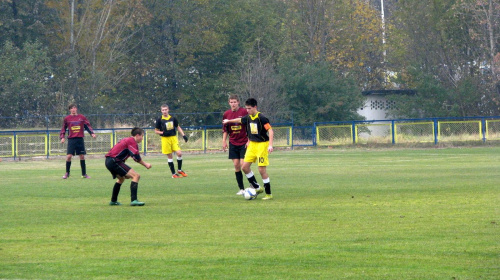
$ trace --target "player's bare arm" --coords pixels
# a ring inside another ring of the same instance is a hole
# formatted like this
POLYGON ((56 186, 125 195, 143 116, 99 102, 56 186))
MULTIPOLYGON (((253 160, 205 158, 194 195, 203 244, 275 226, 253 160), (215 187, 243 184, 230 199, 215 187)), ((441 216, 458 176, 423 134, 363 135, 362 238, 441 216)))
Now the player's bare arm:
POLYGON ((274 134, 273 129, 269 129, 271 130, 268 130, 269 142, 268 151, 269 153, 273 152, 273 142, 274 134))
POLYGON ((228 133, 227 132, 223 132, 222 148, 224 152, 226 151, 227 147, 227 137, 228 133))
POLYGON ((148 169, 149 169, 153 166, 149 163, 147 163, 142 160, 139 162, 139 163, 148 169))
POLYGON ((232 119, 228 120, 228 119, 223 120, 223 124, 232 123, 241 123, 241 118, 235 118, 237 119, 232 119))

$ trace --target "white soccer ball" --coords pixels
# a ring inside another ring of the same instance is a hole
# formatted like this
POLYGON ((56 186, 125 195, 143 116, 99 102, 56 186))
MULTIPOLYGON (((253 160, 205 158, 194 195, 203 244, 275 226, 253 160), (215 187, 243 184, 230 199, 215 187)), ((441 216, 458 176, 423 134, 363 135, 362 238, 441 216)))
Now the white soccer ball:
POLYGON ((244 191, 244 195, 243 195, 246 200, 252 200, 256 198, 257 194, 255 189, 253 188, 246 188, 244 191))

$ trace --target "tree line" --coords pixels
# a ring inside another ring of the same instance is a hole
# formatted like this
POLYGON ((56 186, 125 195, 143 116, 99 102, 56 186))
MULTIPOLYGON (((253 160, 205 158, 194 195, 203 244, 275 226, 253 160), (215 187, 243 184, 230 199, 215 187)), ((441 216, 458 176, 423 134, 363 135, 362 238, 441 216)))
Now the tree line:
POLYGON ((147 114, 158 112, 161 104, 167 103, 173 112, 218 112, 227 109, 227 96, 232 93, 240 95, 242 101, 251 96, 260 101, 259 109, 273 119, 288 119, 292 111, 296 124, 309 124, 316 121, 353 120, 360 119, 355 110, 363 105, 362 91, 382 89, 411 89, 417 94, 389 96, 400 105, 392 114, 397 117, 430 117, 498 115, 500 103, 500 0, 186 0, 0 0, 0 117, 37 116, 65 114, 69 103, 76 102, 81 112, 88 114, 147 114))

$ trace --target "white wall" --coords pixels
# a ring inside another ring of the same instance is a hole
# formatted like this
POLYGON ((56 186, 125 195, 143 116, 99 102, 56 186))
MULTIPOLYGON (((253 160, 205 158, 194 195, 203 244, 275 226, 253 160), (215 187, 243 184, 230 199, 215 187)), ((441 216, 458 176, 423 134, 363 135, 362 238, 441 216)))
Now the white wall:
POLYGON ((365 117, 366 120, 383 120, 392 119, 387 116, 388 109, 392 109, 395 107, 395 103, 386 99, 384 95, 367 95, 365 103, 362 108, 358 109, 357 113, 365 117))
MULTIPOLYGON (((386 99, 384 95, 367 95, 365 103, 362 108, 358 109, 357 113, 365 117, 366 120, 386 120, 391 119, 388 115, 388 109, 394 109, 395 103, 386 99)), ((371 133, 360 133, 359 137, 379 136, 386 137, 390 132, 386 126, 371 126, 369 129, 371 133)), ((377 122, 373 123, 377 125, 377 122)), ((383 123, 387 124, 386 122, 383 123)))

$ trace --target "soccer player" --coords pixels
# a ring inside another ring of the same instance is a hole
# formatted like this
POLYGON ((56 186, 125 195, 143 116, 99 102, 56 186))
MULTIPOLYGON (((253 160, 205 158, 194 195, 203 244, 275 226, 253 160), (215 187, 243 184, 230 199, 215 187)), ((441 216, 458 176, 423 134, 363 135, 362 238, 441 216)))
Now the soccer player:
POLYGON ((168 160, 168 164, 172 174, 172 178, 180 178, 189 176, 182 170, 182 152, 178 143, 178 139, 177 137, 176 130, 181 134, 185 142, 187 142, 188 138, 183 131, 176 118, 170 115, 169 114, 169 106, 165 104, 161 106, 162 116, 156 121, 155 132, 156 134, 161 135, 162 153, 167 155, 168 160), (176 152, 177 158, 178 169, 176 174, 173 159, 173 152, 176 152))
MULTIPOLYGON (((222 147, 225 152, 227 148, 227 137, 229 134, 229 157, 233 162, 237 184, 238 184, 239 190, 235 195, 243 195, 244 193, 243 174, 241 169, 246 151, 248 140, 246 131, 246 127, 240 124, 232 124, 228 123, 228 124, 223 125, 223 136, 222 147)), ((246 110, 240 106, 238 95, 230 95, 228 100, 230 108, 223 115, 223 119, 229 119, 242 118, 248 114, 246 110)))
POLYGON ((274 134, 270 122, 263 114, 258 111, 257 102, 253 97, 245 101, 245 107, 248 113, 248 115, 242 118, 228 119, 223 120, 223 124, 232 123, 240 123, 246 126, 249 142, 242 167, 242 169, 251 185, 256 189, 257 194, 264 192, 256 180, 256 179, 251 169, 251 164, 257 161, 259 172, 263 180, 265 192, 266 194, 263 200, 268 200, 272 199, 270 180, 266 167, 269 165, 268 154, 273 151, 273 140, 274 134))
POLYGON ((120 140, 105 156, 106 157, 105 164, 107 168, 112 175, 114 180, 116 178, 117 180, 113 188, 111 200, 109 205, 114 206, 121 205, 121 203, 117 201, 121 186, 126 179, 133 179, 130 185, 131 197, 131 206, 142 206, 146 204, 138 200, 137 196, 138 186, 140 175, 133 169, 124 162, 131 156, 133 160, 139 163, 148 169, 151 169, 151 164, 144 162, 141 158, 138 146, 138 144, 142 142, 144 135, 143 129, 136 127, 134 127, 131 132, 132 137, 127 137, 120 140))
POLYGON ((93 138, 97 138, 96 137, 90 124, 86 117, 84 115, 78 114, 78 110, 76 104, 70 104, 68 107, 70 114, 64 118, 62 128, 60 132, 60 138, 61 143, 65 143, 65 137, 66 129, 68 129, 68 141, 66 161, 66 172, 62 178, 67 179, 70 175, 71 162, 73 154, 79 155, 82 174, 82 178, 88 179, 91 177, 86 174, 85 154, 86 154, 84 139, 84 130, 88 131, 88 132, 93 138))

